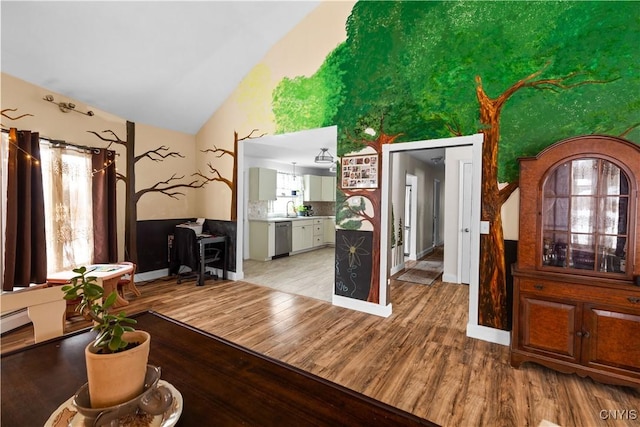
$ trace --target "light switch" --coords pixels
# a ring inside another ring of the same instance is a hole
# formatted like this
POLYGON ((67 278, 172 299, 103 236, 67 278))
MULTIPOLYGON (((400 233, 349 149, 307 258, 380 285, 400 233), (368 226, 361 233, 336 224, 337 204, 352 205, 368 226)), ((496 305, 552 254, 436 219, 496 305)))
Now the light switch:
POLYGON ((488 221, 481 221, 480 224, 480 234, 489 234, 490 222, 488 221))

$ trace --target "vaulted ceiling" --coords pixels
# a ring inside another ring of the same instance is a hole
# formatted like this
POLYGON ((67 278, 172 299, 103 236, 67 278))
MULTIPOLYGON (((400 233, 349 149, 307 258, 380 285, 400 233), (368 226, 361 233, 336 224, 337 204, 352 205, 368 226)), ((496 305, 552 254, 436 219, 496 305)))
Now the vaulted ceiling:
POLYGON ((319 1, 4 1, 0 2, 1 26, 1 68, 3 72, 129 120, 178 131, 195 134, 233 91, 247 73, 259 62, 272 46, 318 5, 319 1))

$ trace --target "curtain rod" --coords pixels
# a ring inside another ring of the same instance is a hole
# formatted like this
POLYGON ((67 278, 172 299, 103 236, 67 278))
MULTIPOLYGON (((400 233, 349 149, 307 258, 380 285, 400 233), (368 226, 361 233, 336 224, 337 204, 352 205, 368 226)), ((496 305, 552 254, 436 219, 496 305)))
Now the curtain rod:
MULTIPOLYGON (((39 139, 47 141, 50 144, 54 145, 54 148, 63 148, 68 146, 71 147, 84 150, 100 150, 106 148, 88 146, 80 145, 64 141, 65 140, 57 140, 41 136, 39 136, 39 139)), ((9 130, 2 128, 2 133, 9 133, 9 130)), ((117 152, 116 155, 120 155, 117 152)), ((116 150, 111 150, 114 151, 116 150)))

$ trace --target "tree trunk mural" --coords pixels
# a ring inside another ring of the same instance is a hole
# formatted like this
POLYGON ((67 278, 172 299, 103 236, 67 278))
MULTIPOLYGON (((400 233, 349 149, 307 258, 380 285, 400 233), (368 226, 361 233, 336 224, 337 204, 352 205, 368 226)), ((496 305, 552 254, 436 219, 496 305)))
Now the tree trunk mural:
POLYGON ((248 139, 258 138, 265 135, 253 136, 253 134, 258 129, 254 129, 246 136, 239 139, 237 131, 234 131, 234 142, 233 151, 215 147, 212 149, 200 150, 204 153, 214 153, 218 159, 226 155, 231 157, 233 161, 232 175, 230 179, 223 177, 220 173, 217 168, 214 168, 211 162, 207 163, 210 172, 213 176, 208 176, 199 171, 192 175, 198 176, 207 182, 219 181, 224 183, 231 191, 230 221, 237 221, 237 178, 238 174, 237 155, 239 142, 248 139))
POLYGON ((504 260, 504 241, 501 214, 501 207, 518 186, 518 181, 510 183, 505 187, 499 190, 497 176, 498 154, 498 144, 500 136, 500 113, 508 99, 521 89, 526 88, 555 91, 570 89, 584 84, 605 83, 609 81, 587 80, 579 80, 580 74, 574 73, 555 79, 536 79, 544 72, 544 68, 517 82, 496 98, 491 98, 485 93, 480 76, 476 76, 476 93, 480 109, 480 120, 484 127, 482 131, 484 135, 482 158, 483 167, 481 220, 490 222, 489 234, 480 236, 479 308, 479 324, 485 326, 506 330, 509 328, 506 303, 506 268, 504 260))
POLYGON ((169 197, 176 199, 185 194, 174 190, 182 188, 200 188, 207 184, 207 181, 194 180, 188 183, 175 183, 185 177, 174 174, 165 181, 159 181, 150 187, 135 191, 135 166, 138 161, 146 159, 156 162, 162 162, 165 158, 176 157, 185 158, 178 152, 172 152, 164 145, 135 156, 135 122, 126 121, 126 140, 122 140, 111 130, 106 130, 102 133, 110 134, 111 138, 105 137, 94 131, 88 131, 100 139, 109 143, 105 149, 109 149, 113 143, 125 147, 126 171, 126 176, 117 172, 116 177, 125 183, 125 259, 138 264, 137 249, 137 204, 141 197, 148 193, 161 193, 169 197))
MULTIPOLYGON (((381 213, 381 189, 379 185, 376 189, 340 189, 345 195, 345 199, 341 208, 350 211, 354 216, 362 221, 367 221, 373 227, 372 236, 372 271, 369 292, 367 299, 368 302, 379 303, 380 261, 380 243, 381 223, 380 219, 381 213), (350 200, 357 197, 365 199, 370 203, 372 213, 368 215, 366 205, 360 202, 361 208, 356 209, 351 205, 350 200)), ((375 140, 357 139, 350 137, 351 140, 363 148, 370 147, 381 157, 383 144, 392 144, 401 134, 391 135, 385 134, 383 128, 381 119, 379 135, 375 140)), ((381 183, 381 167, 378 167, 378 183, 381 183)))

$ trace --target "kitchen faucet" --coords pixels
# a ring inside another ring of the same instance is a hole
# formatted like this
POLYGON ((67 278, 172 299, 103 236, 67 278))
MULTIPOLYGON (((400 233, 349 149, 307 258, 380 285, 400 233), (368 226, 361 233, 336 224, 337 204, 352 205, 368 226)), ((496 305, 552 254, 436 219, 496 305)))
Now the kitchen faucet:
POLYGON ((289 217, 289 211, 288 207, 290 203, 292 205, 293 215, 295 218, 295 206, 293 201, 291 200, 287 202, 286 207, 286 217, 289 217))

